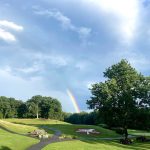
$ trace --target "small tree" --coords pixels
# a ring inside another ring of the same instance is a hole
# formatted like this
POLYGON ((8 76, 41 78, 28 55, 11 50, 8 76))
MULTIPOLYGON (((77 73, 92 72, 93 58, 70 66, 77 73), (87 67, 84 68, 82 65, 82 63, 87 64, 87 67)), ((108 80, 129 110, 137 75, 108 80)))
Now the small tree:
POLYGON ((105 122, 111 126, 116 125, 118 125, 124 128, 125 139, 127 139, 128 135, 127 129, 129 124, 131 120, 131 116, 135 113, 138 108, 144 107, 148 107, 150 103, 149 96, 149 88, 150 82, 139 73, 133 68, 131 66, 126 60, 121 60, 119 63, 112 66, 107 69, 104 73, 104 77, 108 78, 107 79, 104 83, 100 82, 100 83, 93 84, 91 90, 92 95, 91 99, 87 101, 89 108, 99 110, 100 113, 104 115, 104 118, 105 122))
POLYGON ((34 96, 30 99, 27 101, 27 103, 29 106, 29 111, 32 110, 36 115, 37 120, 39 118, 39 114, 40 108, 39 110, 39 105, 43 98, 41 95, 38 95, 34 96))

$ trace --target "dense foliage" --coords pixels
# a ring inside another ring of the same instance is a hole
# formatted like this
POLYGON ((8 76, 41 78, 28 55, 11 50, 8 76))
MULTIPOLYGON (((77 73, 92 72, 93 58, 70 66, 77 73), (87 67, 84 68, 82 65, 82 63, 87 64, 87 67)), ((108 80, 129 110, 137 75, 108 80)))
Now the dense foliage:
POLYGON ((46 118, 56 119, 60 120, 62 116, 62 108, 61 104, 58 100, 51 97, 43 97, 39 95, 35 95, 37 96, 33 96, 32 98, 25 102, 18 100, 13 99, 15 98, 9 98, 2 96, 0 98, 0 118, 40 118, 46 118))

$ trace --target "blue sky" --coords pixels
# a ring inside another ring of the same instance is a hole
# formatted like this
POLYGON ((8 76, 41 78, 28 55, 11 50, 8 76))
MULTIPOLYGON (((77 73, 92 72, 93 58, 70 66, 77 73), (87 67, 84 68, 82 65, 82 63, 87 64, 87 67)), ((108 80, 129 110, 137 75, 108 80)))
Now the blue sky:
POLYGON ((101 81, 104 81, 103 73, 107 67, 117 62, 123 58, 127 59, 138 71, 145 75, 149 75, 150 65, 150 9, 150 0, 37 0, 27 0, 23 2, 19 0, 0 0, 0 86, 0 95, 12 97, 19 99, 26 100, 32 96, 39 94, 45 96, 51 96, 57 98, 61 101, 64 111, 74 112, 75 110, 66 91, 69 89, 75 97, 81 110, 87 110, 86 101, 90 96, 89 88, 90 84, 101 81))

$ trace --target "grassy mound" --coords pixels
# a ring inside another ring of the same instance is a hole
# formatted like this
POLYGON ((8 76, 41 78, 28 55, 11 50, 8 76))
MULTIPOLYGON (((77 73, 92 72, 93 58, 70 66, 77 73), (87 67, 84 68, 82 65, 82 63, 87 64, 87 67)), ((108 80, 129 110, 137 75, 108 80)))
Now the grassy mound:
POLYGON ((31 146, 31 145, 35 144, 39 142, 39 140, 28 137, 15 134, 10 133, 2 129, 0 129, 0 150, 24 150, 31 146))
POLYGON ((13 132, 14 132, 22 134, 27 134, 27 133, 32 131, 36 129, 37 129, 37 127, 25 125, 15 124, 7 121, 1 120, 0 121, 0 127, 4 128, 13 132))

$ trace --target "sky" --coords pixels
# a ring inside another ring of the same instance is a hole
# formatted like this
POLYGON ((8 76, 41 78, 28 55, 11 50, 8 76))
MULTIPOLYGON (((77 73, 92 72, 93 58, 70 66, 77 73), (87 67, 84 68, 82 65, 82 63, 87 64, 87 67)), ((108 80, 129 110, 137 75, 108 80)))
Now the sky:
POLYGON ((118 62, 122 59, 127 59, 136 70, 147 76, 150 74, 150 12, 150 0, 37 0, 26 0, 25 2, 18 0, 0 0, 0 86, 0 95, 9 97, 13 97, 25 101, 35 95, 51 96, 58 99, 62 104, 63 110, 69 112, 76 112, 76 111, 71 99, 67 93, 68 89, 76 101, 81 112, 88 110, 85 100, 90 99, 91 95, 89 89, 91 84, 98 82, 104 81, 103 73, 105 69, 113 64, 118 62))

